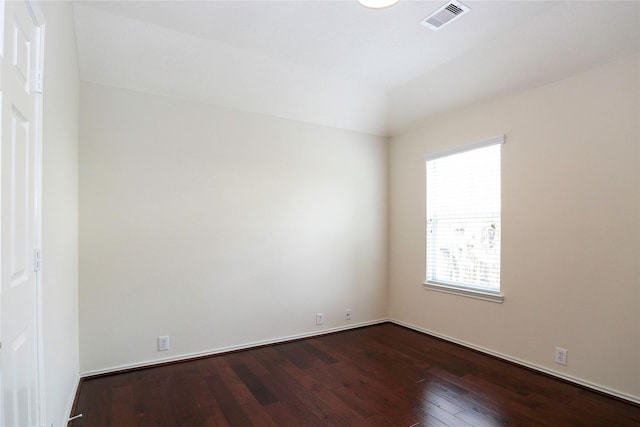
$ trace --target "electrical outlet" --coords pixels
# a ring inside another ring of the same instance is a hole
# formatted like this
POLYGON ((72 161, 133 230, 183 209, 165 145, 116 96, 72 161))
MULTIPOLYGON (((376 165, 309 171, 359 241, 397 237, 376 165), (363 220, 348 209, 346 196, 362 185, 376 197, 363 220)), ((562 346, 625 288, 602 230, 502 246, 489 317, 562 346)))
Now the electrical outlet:
POLYGON ((157 340, 158 351, 168 351, 169 349, 169 336, 159 336, 157 340))
POLYGON ((555 362, 562 365, 567 365, 568 350, 558 347, 556 347, 555 352, 555 362))
POLYGON ((346 309, 345 314, 345 319, 346 321, 350 321, 351 319, 351 309, 346 309))
POLYGON ((324 314, 322 313, 317 313, 316 316, 316 325, 323 325, 324 321, 324 314))

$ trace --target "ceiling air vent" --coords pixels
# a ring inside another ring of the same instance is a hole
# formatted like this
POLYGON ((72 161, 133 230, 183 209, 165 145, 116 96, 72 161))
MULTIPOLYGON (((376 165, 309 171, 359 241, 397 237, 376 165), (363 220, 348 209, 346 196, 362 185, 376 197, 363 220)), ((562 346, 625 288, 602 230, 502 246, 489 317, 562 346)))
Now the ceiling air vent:
POLYGON ((421 24, 435 31, 440 29, 457 18, 461 16, 471 9, 458 1, 452 0, 444 5, 434 12, 420 21, 421 24))

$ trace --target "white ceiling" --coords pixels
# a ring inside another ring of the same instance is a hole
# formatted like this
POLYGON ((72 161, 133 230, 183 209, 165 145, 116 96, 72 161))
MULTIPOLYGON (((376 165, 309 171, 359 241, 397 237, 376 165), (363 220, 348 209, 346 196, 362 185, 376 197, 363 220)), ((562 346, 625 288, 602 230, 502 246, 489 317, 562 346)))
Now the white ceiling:
POLYGON ((181 98, 226 107, 358 131, 384 135, 401 133, 428 116, 478 101, 558 80, 605 62, 640 51, 640 1, 464 1, 472 10, 436 33, 418 24, 420 20, 445 2, 441 1, 401 1, 393 7, 380 10, 363 9, 355 0, 326 1, 75 1, 76 30, 81 78, 85 81, 181 98))

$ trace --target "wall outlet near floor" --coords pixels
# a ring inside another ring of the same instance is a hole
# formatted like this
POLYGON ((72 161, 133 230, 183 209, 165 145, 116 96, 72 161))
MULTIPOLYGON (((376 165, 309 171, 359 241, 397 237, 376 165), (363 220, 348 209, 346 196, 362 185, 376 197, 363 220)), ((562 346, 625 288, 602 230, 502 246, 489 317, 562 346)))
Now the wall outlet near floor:
POLYGON ((317 313, 316 316, 316 325, 323 325, 324 321, 324 314, 322 313, 317 313))
POLYGON ((168 351, 169 349, 169 336, 159 336, 157 340, 158 351, 168 351))
POLYGON ((555 362, 562 365, 567 365, 568 350, 559 347, 555 347, 555 362))
POLYGON ((345 319, 346 321, 350 321, 351 319, 351 309, 346 309, 345 312, 345 319))

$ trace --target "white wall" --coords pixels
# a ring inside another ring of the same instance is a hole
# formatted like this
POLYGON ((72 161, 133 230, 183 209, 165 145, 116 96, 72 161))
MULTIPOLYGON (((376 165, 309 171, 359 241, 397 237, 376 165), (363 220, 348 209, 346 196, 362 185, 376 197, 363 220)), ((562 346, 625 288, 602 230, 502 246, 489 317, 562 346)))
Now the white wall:
POLYGON ((416 130, 392 139, 390 151, 390 317, 409 325, 588 383, 640 402, 640 130, 639 58, 635 55, 563 81, 486 104, 474 106, 435 118, 416 130), (506 297, 503 305, 423 289, 425 258, 425 187, 424 154, 502 134, 507 134, 503 152, 503 193, 502 288, 506 297), (552 362, 556 345, 568 349, 568 366, 563 367, 552 362))
POLYGON ((78 122, 79 80, 76 55, 72 8, 70 2, 38 2, 46 22, 46 33, 44 71, 43 152, 43 234, 42 238, 43 264, 42 268, 44 357, 46 393, 46 425, 65 426, 77 383, 79 370, 78 317, 78 122))
MULTIPOLYGON (((271 56, 177 31, 169 28, 99 10, 100 4, 96 2, 76 2, 74 8, 76 17, 80 67, 83 81, 204 103, 229 108, 367 133, 386 134, 387 98, 384 90, 366 85, 363 81, 349 80, 336 75, 271 56)), ((260 5, 252 4, 250 14, 260 14, 260 5)), ((270 3, 266 8, 279 8, 279 3, 270 3)), ((189 6, 180 5, 188 17, 189 6)), ((120 2, 111 2, 106 8, 110 8, 120 2)), ((286 29, 278 28, 278 33, 285 33, 286 29)), ((215 14, 218 9, 210 9, 210 13, 215 14)), ((216 25, 213 18, 209 25, 216 25)), ((244 29, 234 28, 238 33, 244 29)))
POLYGON ((85 83, 81 87, 80 210, 80 302, 81 372, 91 372, 325 330, 385 318, 387 289, 387 140, 379 137, 85 83), (170 335, 171 351, 156 352, 156 337, 170 335), (325 313, 325 325, 315 326, 315 312, 325 313), (353 309, 353 321, 344 322, 344 309, 353 309))

